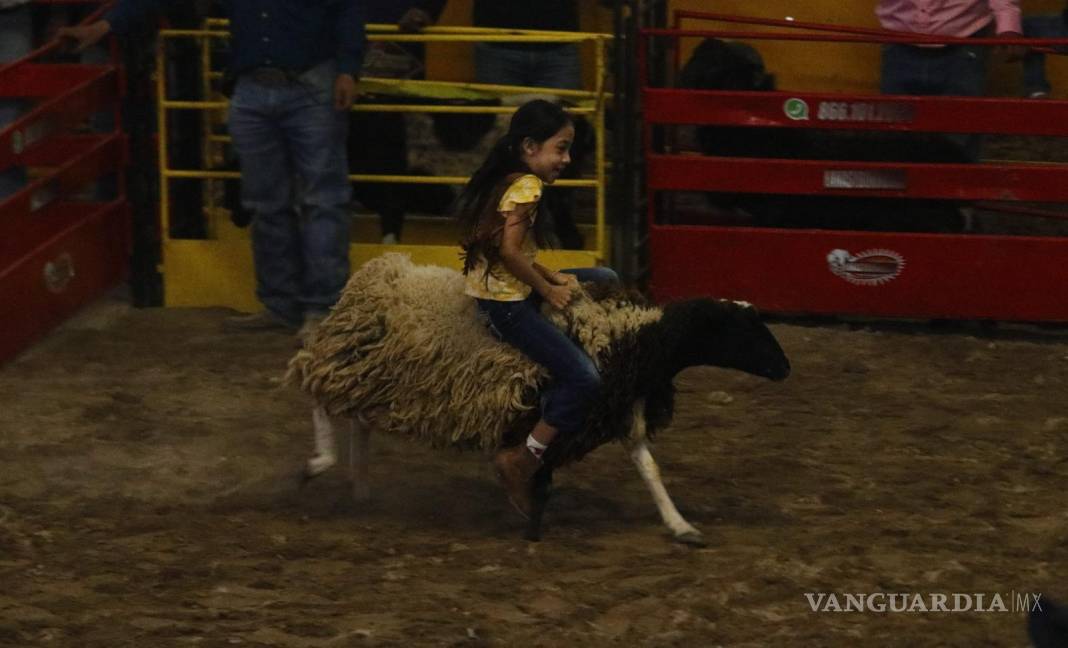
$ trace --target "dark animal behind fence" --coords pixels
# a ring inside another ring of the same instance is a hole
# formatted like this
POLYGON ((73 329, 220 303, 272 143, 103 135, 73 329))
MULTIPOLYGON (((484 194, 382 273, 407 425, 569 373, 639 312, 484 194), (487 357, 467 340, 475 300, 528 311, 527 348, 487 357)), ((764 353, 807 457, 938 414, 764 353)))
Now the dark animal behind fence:
MULTIPOLYGON (((708 125, 697 128, 696 142, 706 156, 825 160, 967 163, 970 159, 961 147, 943 134, 842 131, 772 127, 743 127, 708 125)), ((963 224, 956 201, 890 198, 708 193, 710 202, 719 208, 739 210, 752 217, 753 224, 764 226, 903 231, 958 231, 963 224)), ((700 44, 680 72, 677 85, 682 88, 737 91, 775 91, 775 76, 768 73, 759 52, 747 44, 710 38, 700 44)))

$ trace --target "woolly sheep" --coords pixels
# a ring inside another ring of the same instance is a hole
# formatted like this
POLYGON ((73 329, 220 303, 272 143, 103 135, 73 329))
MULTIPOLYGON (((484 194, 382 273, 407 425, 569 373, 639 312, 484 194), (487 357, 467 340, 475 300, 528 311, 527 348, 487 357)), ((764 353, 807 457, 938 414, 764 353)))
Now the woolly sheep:
MULTIPOLYGON (((351 277, 338 303, 305 347, 291 359, 287 380, 314 398, 315 453, 304 468, 307 479, 319 475, 337 462, 334 418, 348 418, 352 427, 350 460, 355 498, 368 498, 367 472, 370 429, 402 435, 437 446, 452 446, 490 451, 522 442, 538 418, 538 394, 549 375, 511 346, 498 341, 479 318, 474 300, 463 294, 463 275, 442 267, 413 265, 406 255, 387 254, 366 263, 351 277)), ((601 444, 618 440, 625 444, 670 531, 681 543, 702 544, 701 534, 678 513, 662 483, 646 441, 670 422, 674 407, 673 376, 688 366, 709 365, 740 370, 774 380, 786 379, 791 367, 780 346, 749 304, 703 299, 670 304, 662 309, 637 302, 616 289, 591 285, 564 311, 545 310, 551 320, 583 345, 602 373, 603 389, 582 433, 560 437, 546 451, 543 468, 535 478, 535 505, 526 536, 537 540, 553 469, 580 459, 601 444)))

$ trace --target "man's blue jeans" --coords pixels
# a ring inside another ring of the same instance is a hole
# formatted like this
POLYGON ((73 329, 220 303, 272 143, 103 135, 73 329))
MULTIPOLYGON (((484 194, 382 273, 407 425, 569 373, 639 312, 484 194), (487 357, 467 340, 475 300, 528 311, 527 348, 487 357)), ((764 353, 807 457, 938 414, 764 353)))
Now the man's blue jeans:
POLYGON ((566 89, 578 89, 582 87, 580 50, 577 44, 566 44, 536 49, 519 49, 491 43, 477 43, 475 47, 475 76, 478 83, 566 89))
POLYGON ((258 298, 271 312, 297 325, 306 313, 325 313, 336 301, 349 275, 348 251, 351 216, 347 206, 351 195, 346 158, 347 114, 333 110, 332 99, 336 69, 331 61, 307 71, 296 81, 265 84, 245 74, 238 80, 230 106, 229 128, 241 168, 243 206, 253 213, 252 240, 258 298))
MULTIPOLYGON (((14 10, 0 13, 0 66, 23 57, 32 50, 32 22, 29 4, 14 10)), ((0 170, 0 199, 13 194, 24 186, 27 180, 25 170, 19 167, 0 170)), ((25 102, 17 99, 0 99, 0 129, 4 128, 17 119, 26 107, 25 102)))
MULTIPOLYGON (((540 311, 542 299, 534 292, 526 300, 509 302, 478 299, 478 308, 488 317, 492 329, 497 336, 549 371, 552 381, 542 395, 542 418, 550 425, 565 433, 579 431, 600 389, 601 379, 596 367, 585 351, 545 318, 540 311)), ((619 282, 616 273, 609 268, 581 268, 560 271, 575 275, 580 281, 619 282)))
MULTIPOLYGON (((882 47, 881 81, 881 93, 888 94, 955 96, 977 97, 986 94, 989 48, 976 45, 962 45, 931 48, 900 44, 887 44, 882 47)), ((954 135, 950 137, 963 148, 970 159, 978 161, 981 149, 981 137, 974 135, 954 135)))
MULTIPOLYGON (((1048 93, 1052 90, 1046 74, 1046 54, 1038 52, 1030 51, 1025 56, 1023 63, 1023 77, 1025 96, 1029 96, 1037 92, 1048 93)), ((1062 15, 1039 15, 1023 17, 1023 30, 1025 36, 1033 38, 1068 38, 1068 29, 1062 15)))

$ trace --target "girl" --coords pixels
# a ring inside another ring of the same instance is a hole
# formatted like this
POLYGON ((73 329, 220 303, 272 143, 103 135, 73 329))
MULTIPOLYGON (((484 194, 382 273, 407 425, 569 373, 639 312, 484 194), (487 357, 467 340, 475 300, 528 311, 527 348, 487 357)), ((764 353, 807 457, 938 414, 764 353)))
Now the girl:
POLYGON ((619 281, 613 271, 602 267, 555 272, 535 262, 538 247, 546 244, 548 222, 536 213, 544 184, 552 184, 570 162, 569 150, 574 137, 574 126, 563 108, 540 99, 522 105, 512 118, 508 131, 497 143, 460 195, 457 210, 465 235, 462 241, 466 293, 476 298, 495 334, 547 369, 553 381, 542 397, 542 416, 524 444, 499 451, 493 462, 514 506, 526 517, 530 513, 532 478, 541 465, 541 455, 559 432, 578 431, 601 385, 597 368, 583 350, 539 314, 542 300, 561 310, 568 304, 579 281, 619 281))

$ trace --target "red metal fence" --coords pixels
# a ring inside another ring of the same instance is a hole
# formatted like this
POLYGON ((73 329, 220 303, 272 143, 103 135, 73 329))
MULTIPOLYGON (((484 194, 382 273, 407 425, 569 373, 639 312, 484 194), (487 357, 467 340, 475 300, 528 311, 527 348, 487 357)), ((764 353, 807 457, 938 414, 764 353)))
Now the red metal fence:
MULTIPOLYGON (((684 37, 879 43, 1022 44, 1045 49, 1068 41, 1049 39, 960 39, 905 35, 885 31, 680 11, 677 17, 779 27, 779 31, 648 29, 642 32, 640 63, 645 139, 652 290, 662 300, 705 294, 750 301, 771 312, 938 318, 984 318, 1038 321, 1068 321, 1068 238, 1057 236, 1024 236, 763 228, 722 225, 674 225, 658 222, 658 195, 668 191, 697 191, 998 201, 1006 206, 1018 201, 1068 202, 1068 166, 1048 163, 942 164, 712 157, 663 151, 653 145, 655 127, 681 124, 865 130, 1068 136, 1068 101, 991 98, 921 97, 798 92, 742 92, 654 87, 648 82, 650 38, 670 39, 677 53, 679 40, 684 37)), ((1019 214, 1046 212, 1031 208, 1009 209, 1019 214)))
POLYGON ((14 122, 0 130, 0 172, 15 165, 30 170, 29 182, 18 192, 0 200, 0 311, 4 315, 0 338, 0 363, 11 357, 97 295, 120 282, 126 274, 129 256, 129 208, 123 192, 127 145, 119 125, 120 69, 114 65, 61 64, 40 62, 57 47, 53 42, 21 60, 0 66, 0 98, 24 100, 30 107, 14 122), (114 127, 110 132, 94 132, 86 126, 91 115, 103 111, 112 112, 114 127), (103 202, 93 194, 93 184, 110 174, 119 194, 103 202))

